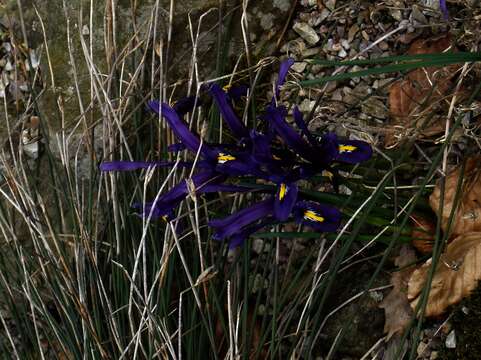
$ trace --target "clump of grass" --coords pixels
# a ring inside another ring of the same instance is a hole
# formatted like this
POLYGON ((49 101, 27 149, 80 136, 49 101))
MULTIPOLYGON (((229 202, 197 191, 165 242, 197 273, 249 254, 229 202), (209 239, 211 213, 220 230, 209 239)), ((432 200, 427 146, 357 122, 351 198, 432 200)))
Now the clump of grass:
MULTIPOLYGON (((371 289, 374 280, 387 264, 394 248, 402 241, 408 241, 409 219, 413 210, 425 208, 422 200, 440 165, 446 170, 446 154, 454 132, 460 126, 461 118, 455 118, 419 185, 400 190, 399 172, 405 170, 414 141, 409 141, 401 149, 386 153, 376 149, 379 155, 370 162, 351 170, 346 185, 355 190, 349 195, 326 194, 315 190, 317 182, 303 192, 311 198, 337 204, 349 215, 340 231, 330 237, 279 228, 256 236, 264 240, 260 249, 252 253, 253 238, 234 254, 214 241, 205 225, 212 211, 227 213, 244 205, 248 196, 216 197, 188 197, 178 210, 178 222, 167 223, 137 217, 130 208, 133 201, 152 199, 188 175, 185 169, 148 170, 140 174, 99 174, 98 161, 117 158, 157 160, 165 156, 166 146, 173 142, 172 136, 158 120, 144 111, 145 100, 155 97, 165 101, 171 98, 173 79, 168 79, 170 37, 163 38, 165 47, 157 47, 160 36, 155 30, 160 10, 156 6, 150 19, 136 28, 123 44, 115 36, 119 20, 110 4, 106 1, 105 46, 106 57, 100 66, 92 56, 93 30, 87 38, 67 23, 74 92, 81 112, 78 118, 70 120, 62 105, 62 98, 55 87, 56 70, 50 66, 48 45, 42 50, 52 93, 58 100, 57 116, 63 122, 60 130, 54 133, 38 108, 36 94, 29 99, 41 120, 45 154, 33 163, 26 159, 21 147, 6 149, 1 155, 3 184, 0 190, 0 229, 3 236, 0 263, 0 297, 8 315, 0 311, 5 340, 0 341, 1 352, 23 359, 46 357, 125 359, 148 358, 223 358, 312 357, 328 346, 332 357, 342 334, 330 344, 320 344, 325 323, 340 307, 328 308, 329 295, 338 274, 357 263, 376 259, 377 265, 361 296, 371 289), (301 242, 309 237, 307 256, 298 258, 292 251, 284 261, 281 252, 290 242, 301 242), (80 92, 79 62, 89 70, 90 90, 87 96, 80 92), (76 57, 71 46, 73 40, 80 43, 82 58, 76 57)), ((203 121, 209 121, 209 140, 218 141, 225 135, 213 111, 208 120, 203 114, 189 120, 195 130, 201 131, 203 121)), ((218 75, 221 80, 248 74, 253 90, 270 59, 265 59, 245 71, 218 75)), ((203 81, 197 77, 197 56, 194 45, 186 93, 196 93, 203 81)), ((252 121, 262 98, 252 97, 243 113, 252 121)), ((416 66, 442 65, 455 60, 439 57, 435 59, 417 59, 416 66)), ((438 226, 433 262, 434 266, 445 243, 438 226)), ((421 302, 419 321, 413 335, 419 335, 425 303, 421 302)), ((457 55, 456 61, 472 61, 474 55, 457 55)), ((197 45, 199 30, 192 24, 193 44, 197 45)), ((398 71, 406 68, 394 66, 384 71, 398 71)), ((218 70, 226 59, 219 55, 218 70)))

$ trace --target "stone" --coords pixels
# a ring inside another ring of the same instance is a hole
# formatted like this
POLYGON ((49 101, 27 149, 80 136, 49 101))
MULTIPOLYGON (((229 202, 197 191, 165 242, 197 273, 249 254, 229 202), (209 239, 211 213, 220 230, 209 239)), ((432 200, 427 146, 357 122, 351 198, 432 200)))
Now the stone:
POLYGON ((313 28, 306 23, 302 23, 301 22, 294 24, 293 29, 295 31, 308 43, 311 45, 315 45, 319 40, 319 36, 313 28))
POLYGON ((380 119, 386 119, 388 114, 388 110, 384 103, 380 100, 372 96, 371 96, 362 103, 361 108, 363 113, 374 117, 380 119))
POLYGON ((455 330, 452 330, 448 335, 446 338, 445 343, 446 348, 451 349, 457 348, 456 347, 456 337, 455 330))
POLYGON ((413 5, 412 7, 412 11, 410 17, 410 21, 414 23, 415 24, 417 23, 423 25, 429 24, 425 16, 421 11, 417 5, 413 5))
POLYGON ((297 62, 293 64, 291 68, 292 70, 298 73, 302 73, 306 69, 307 63, 305 62, 297 62))

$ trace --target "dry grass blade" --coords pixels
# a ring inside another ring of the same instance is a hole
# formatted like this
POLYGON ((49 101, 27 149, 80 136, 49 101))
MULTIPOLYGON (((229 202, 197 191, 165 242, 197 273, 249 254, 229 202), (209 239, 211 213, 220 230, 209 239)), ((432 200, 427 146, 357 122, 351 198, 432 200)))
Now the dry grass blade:
MULTIPOLYGON (((472 290, 476 287, 478 282, 481 278, 481 232, 471 232, 459 236, 449 244, 444 254, 441 255, 435 271, 424 315, 427 316, 436 316, 441 314, 450 306, 457 303, 463 298, 469 295, 472 290)), ((421 292, 424 286, 432 264, 432 259, 430 259, 418 269, 413 272, 408 284, 408 296, 413 310, 419 302, 421 292)))

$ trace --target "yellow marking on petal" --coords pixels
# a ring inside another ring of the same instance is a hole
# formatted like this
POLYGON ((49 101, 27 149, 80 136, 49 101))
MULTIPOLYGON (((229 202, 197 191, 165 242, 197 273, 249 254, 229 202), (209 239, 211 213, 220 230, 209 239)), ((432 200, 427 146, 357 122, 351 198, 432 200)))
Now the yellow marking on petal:
POLYGON ((328 177, 331 181, 333 179, 334 175, 333 173, 327 170, 323 170, 322 172, 322 176, 328 177))
POLYGON ((339 152, 342 153, 346 152, 349 153, 356 150, 357 148, 356 146, 350 145, 341 145, 343 144, 339 145, 339 152))
POLYGON ((232 88, 232 85, 230 84, 228 84, 224 86, 223 87, 222 89, 226 92, 232 88))
POLYGON ((237 159, 233 156, 228 154, 220 153, 218 155, 218 163, 222 164, 228 161, 236 160, 237 159))
POLYGON ((275 160, 283 160, 281 158, 275 155, 272 155, 272 158, 275 160))
POLYGON ((304 217, 305 219, 317 222, 324 222, 325 220, 324 218, 315 212, 311 210, 306 210, 304 213, 304 217))
POLYGON ((165 222, 168 222, 168 216, 167 215, 163 215, 162 218, 165 222))
POLYGON ((279 200, 283 200, 283 199, 285 196, 288 190, 287 186, 285 185, 287 184, 281 183, 280 187, 279 196, 279 200))

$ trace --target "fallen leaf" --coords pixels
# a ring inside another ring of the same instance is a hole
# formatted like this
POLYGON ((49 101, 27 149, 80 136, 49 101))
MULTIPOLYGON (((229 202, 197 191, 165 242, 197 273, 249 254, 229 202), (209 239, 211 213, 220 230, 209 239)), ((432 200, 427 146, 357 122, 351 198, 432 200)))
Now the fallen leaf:
MULTIPOLYGON (((471 232, 459 236, 452 241, 447 247, 445 251, 440 257, 435 270, 424 315, 428 317, 441 315, 449 306, 457 303, 463 298, 469 295, 472 290, 476 287, 478 282, 481 278, 481 232, 471 232)), ((420 295, 422 290, 425 285, 432 263, 432 258, 419 268, 413 272, 408 284, 408 298, 411 304, 412 310, 416 307, 420 299, 420 295)))
POLYGON ((432 253, 433 246, 435 238, 435 225, 429 220, 420 216, 416 215, 412 215, 411 218, 414 223, 414 227, 411 234, 412 240, 412 244, 421 254, 426 255, 432 253))
MULTIPOLYGON (((419 68, 408 73, 407 77, 392 84, 389 91, 389 108, 392 119, 390 128, 385 137, 385 146, 390 148, 394 146, 407 136, 417 133, 422 137, 429 137, 442 133, 444 129, 444 123, 441 117, 431 116, 434 109, 443 98, 449 99, 449 90, 453 88, 452 79, 461 66, 454 64, 442 68, 436 67, 419 68)), ((421 39, 414 41, 407 53, 408 55, 439 53, 448 50, 457 51, 453 45, 451 36, 446 36, 429 39, 421 39)))
MULTIPOLYGON (((379 307, 384 309, 385 313, 385 319, 384 332, 387 333, 387 340, 391 339, 391 336, 397 333, 402 333, 412 320, 413 314, 407 295, 407 284, 412 272, 414 271, 414 265, 405 268, 392 274, 391 281, 393 287, 389 294, 384 298, 379 307)), ((416 256, 414 251, 409 245, 405 245, 401 248, 399 256, 395 260, 395 265, 401 268, 414 263, 416 260, 416 256)))
MULTIPOLYGON (((462 189, 458 206, 455 212, 451 229, 451 236, 456 236, 463 233, 474 231, 481 231, 481 156, 475 156, 467 159, 464 170, 462 189)), ((445 177, 445 184, 443 210, 441 220, 441 228, 445 231, 447 230, 450 214, 456 198, 456 191, 459 178, 461 175, 461 165, 445 177)), ((431 207, 437 214, 441 199, 441 188, 439 181, 429 199, 431 207)))

